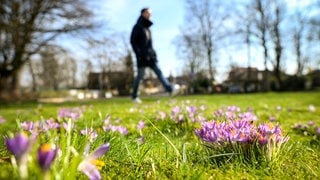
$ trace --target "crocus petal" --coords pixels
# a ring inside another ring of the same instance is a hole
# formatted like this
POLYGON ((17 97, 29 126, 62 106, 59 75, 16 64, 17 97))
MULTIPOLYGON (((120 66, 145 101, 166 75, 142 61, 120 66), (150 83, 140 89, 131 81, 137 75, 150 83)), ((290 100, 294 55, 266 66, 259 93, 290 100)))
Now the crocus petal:
POLYGON ((86 161, 84 161, 79 165, 79 169, 78 170, 83 172, 90 180, 100 180, 101 178, 100 172, 99 171, 95 165, 85 160, 86 161))
POLYGON ((92 153, 89 158, 92 159, 96 159, 100 157, 106 153, 110 148, 110 145, 111 144, 107 143, 102 145, 92 153))

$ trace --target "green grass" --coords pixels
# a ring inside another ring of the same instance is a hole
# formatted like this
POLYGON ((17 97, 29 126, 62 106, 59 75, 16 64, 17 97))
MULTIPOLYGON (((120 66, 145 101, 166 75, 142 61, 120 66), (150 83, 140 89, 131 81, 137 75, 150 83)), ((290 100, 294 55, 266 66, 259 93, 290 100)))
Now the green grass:
MULTIPOLYGON (((295 93, 270 93, 226 95, 179 96, 172 99, 165 97, 142 97, 143 104, 137 106, 132 103, 129 98, 118 98, 103 100, 69 102, 57 104, 45 103, 41 104, 33 102, 0 104, 0 115, 7 121, 1 125, 0 132, 1 136, 0 140, 4 142, 4 136, 11 132, 17 131, 17 121, 38 121, 42 119, 57 118, 57 113, 60 108, 80 107, 85 109, 84 114, 77 122, 79 129, 89 126, 99 128, 107 115, 111 115, 113 121, 120 119, 119 124, 128 128, 128 135, 99 131, 98 139, 91 146, 96 147, 105 142, 110 142, 111 149, 102 159, 106 164, 101 171, 103 179, 320 179, 320 167, 318 163, 320 156, 320 143, 312 137, 295 133, 291 127, 296 123, 308 123, 311 119, 320 125, 320 92, 297 92, 295 93), (271 116, 276 118, 275 123, 279 123, 281 127, 290 139, 284 147, 278 160, 273 163, 256 163, 228 162, 217 165, 210 160, 203 146, 194 133, 195 126, 191 124, 178 125, 168 118, 161 121, 155 120, 159 111, 170 113, 173 106, 179 106, 183 104, 194 105, 198 107, 205 105, 204 116, 208 118, 213 117, 213 112, 219 108, 234 105, 239 106, 243 111, 250 107, 261 122, 268 122, 271 116), (140 135, 135 126, 141 120, 146 121, 146 126, 143 130, 143 135, 146 143, 140 144, 136 142, 140 135), (316 107, 316 112, 310 112, 308 108, 310 104, 316 107), (281 110, 276 109, 281 106, 281 110)), ((9 177, 18 177, 8 160, 9 154, 4 146, 0 144, 0 166, 1 172, 0 179, 5 179, 9 177)), ((80 152, 84 145, 80 135, 72 143, 80 152)), ((77 173, 77 179, 87 179, 84 175, 77 173)))

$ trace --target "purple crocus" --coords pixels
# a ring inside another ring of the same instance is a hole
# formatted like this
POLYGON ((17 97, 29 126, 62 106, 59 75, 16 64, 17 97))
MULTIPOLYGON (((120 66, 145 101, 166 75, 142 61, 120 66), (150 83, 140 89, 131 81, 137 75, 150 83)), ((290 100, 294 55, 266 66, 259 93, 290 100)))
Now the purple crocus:
POLYGON ((126 128, 122 126, 108 125, 104 125, 103 128, 104 131, 107 131, 118 132, 124 135, 127 135, 128 133, 128 132, 127 128, 126 128))
POLYGON ((227 111, 234 112, 240 112, 241 111, 240 107, 232 105, 227 107, 227 111))
POLYGON ((55 158, 57 153, 57 149, 55 145, 50 144, 46 143, 46 144, 41 145, 39 149, 38 150, 38 163, 40 167, 44 172, 48 170, 52 164, 55 158))
POLYGON ((238 115, 240 119, 251 122, 254 121, 258 120, 257 116, 255 115, 251 112, 243 112, 245 113, 241 113, 238 115))
POLYGON ((276 119, 276 117, 274 116, 270 116, 269 118, 270 122, 274 122, 276 119))
POLYGON ((69 109, 67 108, 63 108, 65 109, 60 109, 58 113, 58 117, 61 118, 70 118, 74 120, 75 120, 79 119, 82 114, 82 110, 78 108, 73 108, 69 109))
POLYGON ((166 117, 167 116, 165 112, 161 111, 158 111, 158 116, 155 118, 158 120, 164 120, 166 117))
POLYGON ((216 118, 221 118, 223 116, 224 112, 222 109, 219 109, 215 111, 214 114, 216 118))
POLYGON ((191 119, 192 122, 196 122, 197 107, 195 106, 187 106, 186 109, 188 114, 188 118, 191 119))
MULTIPOLYGON (((104 162, 97 159, 100 157, 104 155, 110 148, 110 144, 109 143, 105 143, 107 144, 104 144, 97 149, 91 154, 85 157, 83 161, 79 164, 78 169, 78 170, 82 172, 91 180, 100 180, 101 178, 100 172, 99 171, 104 164, 104 162)), ((88 152, 85 152, 85 154, 88 154, 88 152)), ((90 148, 86 149, 89 150, 89 149, 90 148)))
POLYGON ((58 130, 60 128, 60 124, 53 119, 47 119, 49 120, 41 121, 25 121, 20 123, 21 128, 26 131, 29 131, 31 134, 36 135, 37 135, 42 132, 46 132, 50 130, 58 130))
POLYGON ((237 115, 232 111, 228 111, 226 113, 225 111, 225 116, 228 120, 232 120, 231 121, 236 119, 237 115))
POLYGON ((7 138, 5 141, 6 146, 9 151, 14 155, 18 162, 19 164, 19 162, 25 154, 29 151, 31 146, 31 142, 28 136, 24 133, 18 133, 20 134, 16 134, 15 137, 11 138, 7 138))
POLYGON ((178 117, 178 115, 181 111, 179 106, 176 106, 172 108, 171 113, 172 119, 174 119, 177 115, 178 117))
POLYGON ((258 137, 258 143, 263 146, 264 144, 265 146, 268 142, 268 139, 265 135, 259 134, 258 137))
POLYGON ((19 173, 22 179, 26 179, 28 176, 27 164, 28 160, 28 154, 34 141, 33 139, 28 137, 26 134, 22 133, 19 133, 14 136, 15 137, 9 138, 8 137, 5 141, 5 144, 8 150, 14 155, 17 162, 18 166, 19 173))
POLYGON ((87 129, 80 130, 80 132, 83 136, 84 135, 88 136, 89 140, 91 141, 95 140, 98 136, 98 135, 97 131, 92 128, 85 128, 87 129))
POLYGON ((187 106, 186 109, 189 114, 195 114, 197 111, 197 107, 195 106, 187 106))
POLYGON ((28 131, 33 134, 37 135, 39 133, 37 128, 37 124, 35 122, 29 121, 23 121, 25 122, 21 122, 20 125, 23 130, 28 131))
POLYGON ((140 120, 137 126, 137 129, 140 130, 142 130, 145 126, 145 122, 141 120, 141 122, 140 120))

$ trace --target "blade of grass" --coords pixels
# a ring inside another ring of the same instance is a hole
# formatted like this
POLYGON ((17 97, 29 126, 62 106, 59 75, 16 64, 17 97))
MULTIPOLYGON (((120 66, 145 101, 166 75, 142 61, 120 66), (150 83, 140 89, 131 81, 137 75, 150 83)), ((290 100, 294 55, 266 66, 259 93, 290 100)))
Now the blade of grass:
POLYGON ((146 118, 155 129, 155 130, 161 134, 167 142, 171 145, 174 150, 177 157, 176 156, 177 161, 176 163, 176 167, 179 167, 179 160, 181 157, 181 155, 179 151, 175 145, 173 143, 166 135, 162 133, 160 129, 153 123, 152 122, 150 119, 146 118))

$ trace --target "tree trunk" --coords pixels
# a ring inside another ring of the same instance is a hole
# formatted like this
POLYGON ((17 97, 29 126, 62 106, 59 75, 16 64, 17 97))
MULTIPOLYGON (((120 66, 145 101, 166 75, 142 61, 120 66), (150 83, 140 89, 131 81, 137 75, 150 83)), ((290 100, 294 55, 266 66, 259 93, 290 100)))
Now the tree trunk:
POLYGON ((11 73, 10 72, 10 76, 4 76, 0 77, 0 99, 8 100, 12 99, 16 99, 20 97, 21 91, 20 93, 19 79, 20 81, 19 75, 19 71, 15 71, 11 73))

